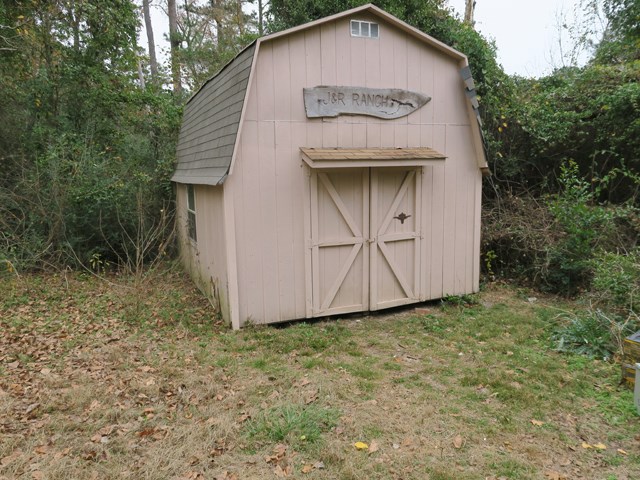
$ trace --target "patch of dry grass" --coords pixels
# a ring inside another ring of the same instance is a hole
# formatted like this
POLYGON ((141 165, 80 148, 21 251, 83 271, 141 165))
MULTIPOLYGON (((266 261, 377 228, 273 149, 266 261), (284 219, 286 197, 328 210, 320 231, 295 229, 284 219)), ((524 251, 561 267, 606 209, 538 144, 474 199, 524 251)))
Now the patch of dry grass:
POLYGON ((168 272, 149 282, 141 307, 125 289, 79 274, 1 280, 0 294, 0 478, 265 479, 283 477, 319 479, 423 479, 548 478, 625 479, 640 478, 639 423, 628 391, 618 388, 618 371, 615 366, 549 351, 548 338, 555 311, 552 299, 531 304, 508 288, 493 286, 477 297, 478 303, 434 303, 418 313, 408 310, 372 317, 230 331, 213 316, 207 303, 181 274, 168 272), (356 450, 354 442, 367 442, 369 450, 356 450), (583 444, 604 444, 607 449, 583 448, 583 444), (139 318, 131 318, 130 305, 136 304, 139 318))

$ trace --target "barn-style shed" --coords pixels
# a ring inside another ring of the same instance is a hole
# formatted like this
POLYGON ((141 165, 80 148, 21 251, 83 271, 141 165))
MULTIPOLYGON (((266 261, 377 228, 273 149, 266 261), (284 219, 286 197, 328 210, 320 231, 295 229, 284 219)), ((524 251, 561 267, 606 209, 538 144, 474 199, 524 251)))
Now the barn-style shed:
POLYGON ((249 323, 268 323, 378 309, 478 291, 480 236, 481 175, 486 166, 473 84, 464 55, 370 4, 256 40, 207 82, 187 103, 179 139, 175 176, 181 257, 187 270, 235 329, 249 323))

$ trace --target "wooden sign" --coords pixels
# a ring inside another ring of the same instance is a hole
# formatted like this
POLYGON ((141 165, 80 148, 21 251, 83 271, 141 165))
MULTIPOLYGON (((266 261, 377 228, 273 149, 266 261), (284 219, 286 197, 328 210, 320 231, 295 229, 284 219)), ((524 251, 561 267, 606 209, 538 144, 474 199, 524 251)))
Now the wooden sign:
POLYGON ((340 115, 366 115, 386 119, 393 119, 408 115, 421 107, 432 99, 424 94, 398 89, 379 89, 360 87, 326 86, 319 86, 312 88, 304 88, 304 100, 307 118, 328 117, 336 117, 340 115))

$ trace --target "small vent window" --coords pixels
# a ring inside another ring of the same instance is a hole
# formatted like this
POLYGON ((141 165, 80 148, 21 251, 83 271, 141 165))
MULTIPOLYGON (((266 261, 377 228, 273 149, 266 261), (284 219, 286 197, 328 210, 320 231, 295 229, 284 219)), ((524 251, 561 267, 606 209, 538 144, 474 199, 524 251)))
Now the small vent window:
POLYGON ((365 21, 351 20, 351 35, 355 37, 375 38, 379 38, 379 24, 365 21))
POLYGON ((187 230, 189 238, 195 242, 197 241, 196 224, 195 201, 195 193, 193 185, 187 185, 187 230))

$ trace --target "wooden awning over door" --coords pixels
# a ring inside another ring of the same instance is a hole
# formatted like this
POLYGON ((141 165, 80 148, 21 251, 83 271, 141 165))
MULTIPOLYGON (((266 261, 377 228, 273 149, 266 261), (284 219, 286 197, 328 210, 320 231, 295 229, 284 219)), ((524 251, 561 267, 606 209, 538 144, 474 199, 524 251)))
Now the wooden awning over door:
POLYGON ((416 166, 436 165, 446 159, 445 155, 430 148, 423 147, 419 148, 311 148, 301 147, 302 159, 312 168, 360 167, 416 166))

